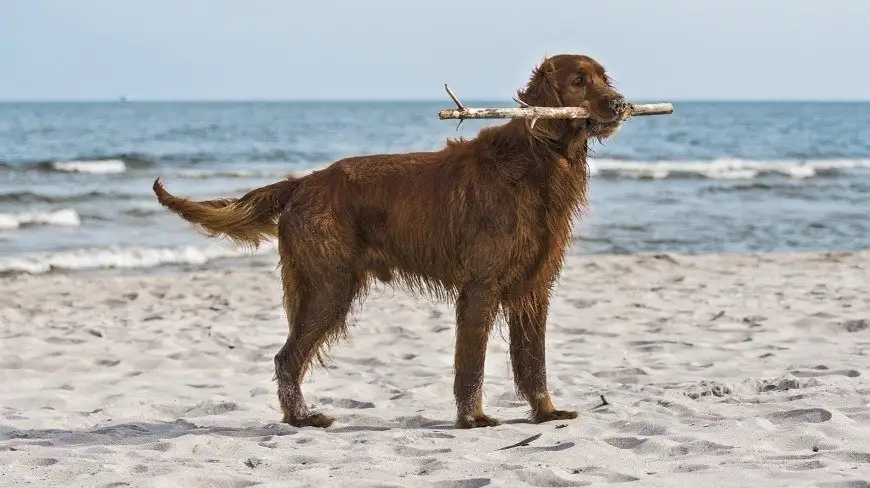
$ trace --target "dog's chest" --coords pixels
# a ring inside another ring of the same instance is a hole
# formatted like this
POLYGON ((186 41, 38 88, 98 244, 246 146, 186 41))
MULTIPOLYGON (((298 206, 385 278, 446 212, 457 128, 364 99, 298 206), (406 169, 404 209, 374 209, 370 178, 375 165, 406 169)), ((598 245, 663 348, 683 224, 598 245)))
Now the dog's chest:
POLYGON ((566 158, 558 158, 554 163, 550 174, 546 181, 545 192, 542 196, 547 211, 555 219, 570 219, 573 213, 586 203, 588 168, 584 160, 570 160, 566 158))

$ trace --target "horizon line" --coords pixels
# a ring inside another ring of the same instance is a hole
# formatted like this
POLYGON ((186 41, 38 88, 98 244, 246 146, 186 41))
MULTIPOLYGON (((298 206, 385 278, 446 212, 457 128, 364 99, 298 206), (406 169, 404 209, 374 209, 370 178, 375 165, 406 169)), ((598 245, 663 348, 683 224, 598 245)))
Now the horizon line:
MULTIPOLYGON (((312 98, 308 99, 298 98, 168 98, 146 98, 138 99, 126 97, 116 98, 34 98, 8 99, 0 98, 0 104, 35 103, 114 103, 118 104, 139 103, 444 103, 448 106, 453 106, 452 101, 448 100, 424 98, 369 98, 312 98)), ((870 98, 866 99, 781 98, 687 98, 683 99, 662 97, 658 98, 636 97, 636 103, 668 102, 673 103, 865 103, 870 102, 870 98)), ((502 100, 486 97, 463 97, 464 101, 492 103, 507 103, 516 104, 511 100, 502 100)))

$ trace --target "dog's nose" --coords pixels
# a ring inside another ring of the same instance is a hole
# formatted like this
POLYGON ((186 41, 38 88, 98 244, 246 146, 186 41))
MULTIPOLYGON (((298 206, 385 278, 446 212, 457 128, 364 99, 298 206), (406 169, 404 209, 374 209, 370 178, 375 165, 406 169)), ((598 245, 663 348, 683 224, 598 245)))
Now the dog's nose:
POLYGON ((615 112, 621 114, 625 112, 629 107, 629 103, 624 97, 620 96, 616 96, 609 99, 608 102, 609 107, 615 112))

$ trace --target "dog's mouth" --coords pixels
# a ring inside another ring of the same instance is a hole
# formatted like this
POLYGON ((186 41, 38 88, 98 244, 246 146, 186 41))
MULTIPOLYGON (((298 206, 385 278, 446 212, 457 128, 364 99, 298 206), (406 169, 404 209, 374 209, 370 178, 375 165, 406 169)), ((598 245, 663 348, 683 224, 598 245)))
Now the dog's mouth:
POLYGON ((583 119, 578 128, 584 132, 589 137, 603 139, 612 136, 620 127, 623 122, 630 116, 631 110, 631 105, 626 102, 620 97, 619 102, 615 103, 607 110, 598 111, 594 110, 595 107, 590 107, 590 117, 583 119))
POLYGON ((601 139, 607 138, 613 135, 620 127, 624 119, 620 118, 606 122, 597 120, 593 118, 583 119, 583 123, 581 129, 590 137, 601 139))

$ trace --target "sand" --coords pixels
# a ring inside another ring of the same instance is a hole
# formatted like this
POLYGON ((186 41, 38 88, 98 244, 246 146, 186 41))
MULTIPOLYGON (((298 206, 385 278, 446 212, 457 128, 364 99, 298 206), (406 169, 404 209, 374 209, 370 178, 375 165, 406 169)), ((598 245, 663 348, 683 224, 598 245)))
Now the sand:
POLYGON ((485 387, 488 412, 506 422, 491 429, 457 430, 453 426, 452 372, 453 313, 451 305, 411 298, 397 291, 379 288, 356 314, 353 342, 336 347, 330 367, 318 370, 303 386, 310 404, 339 418, 329 430, 281 425, 271 362, 286 334, 276 273, 271 265, 144 275, 90 274, 5 277, 0 285, 0 486, 178 487, 319 486, 591 486, 624 482, 632 486, 784 486, 870 487, 870 269, 870 252, 833 254, 569 257, 551 307, 548 341, 549 384, 559 408, 579 409, 578 420, 536 425, 523 421, 527 409, 512 390, 504 331, 495 331, 489 349, 485 387), (498 449, 540 434, 526 446, 498 449))

